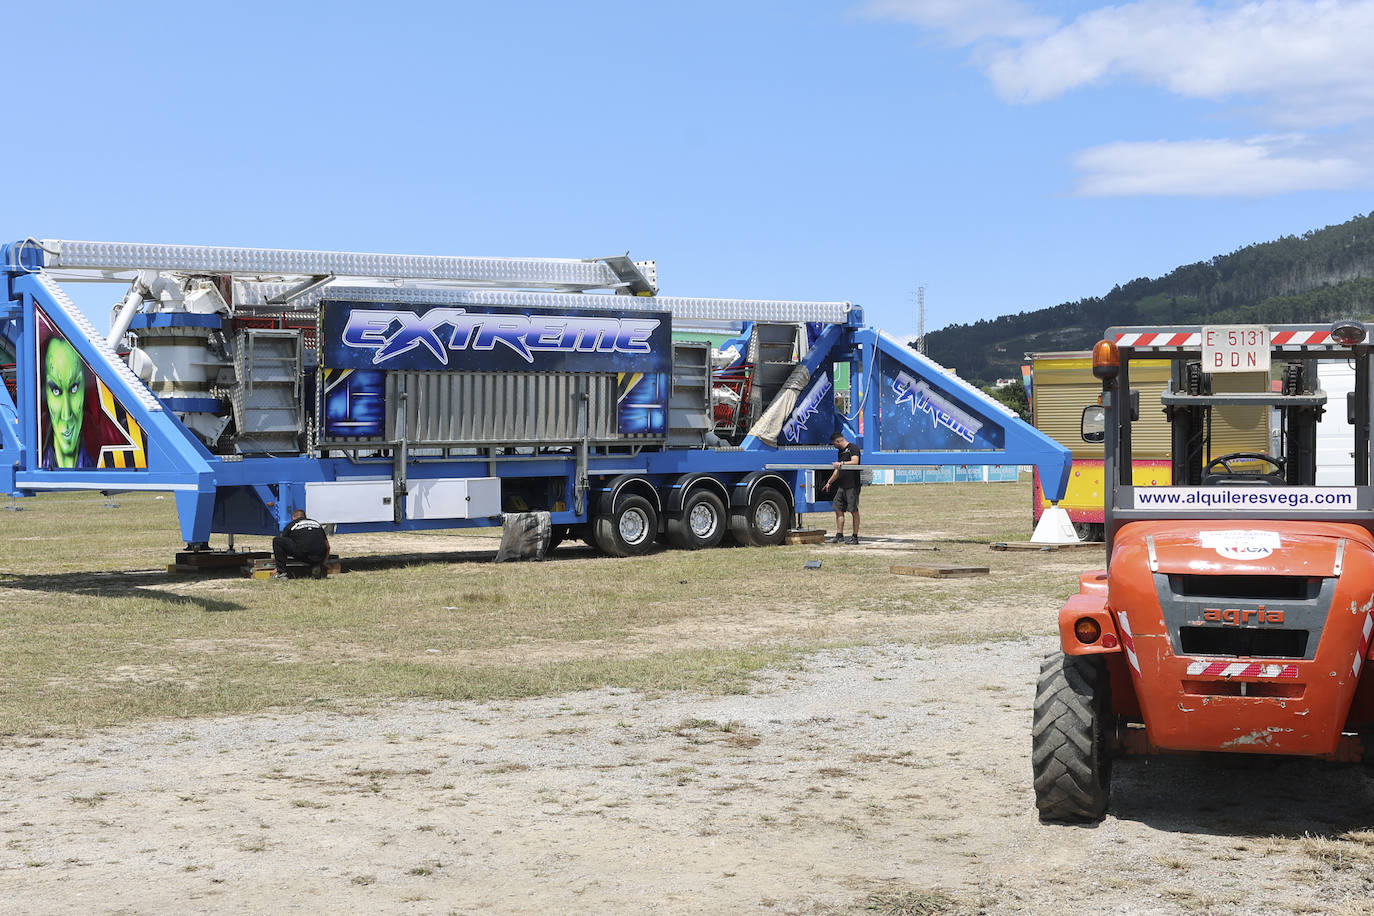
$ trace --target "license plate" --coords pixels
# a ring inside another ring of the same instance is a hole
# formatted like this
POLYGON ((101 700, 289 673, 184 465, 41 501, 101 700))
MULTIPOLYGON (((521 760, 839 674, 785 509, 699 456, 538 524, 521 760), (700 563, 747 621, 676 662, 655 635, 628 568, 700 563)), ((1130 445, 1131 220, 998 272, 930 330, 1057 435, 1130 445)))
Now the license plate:
POLYGON ((1224 326, 1203 326, 1201 333, 1202 370, 1210 373, 1270 371, 1270 335, 1268 327, 1263 325, 1228 325, 1224 326))

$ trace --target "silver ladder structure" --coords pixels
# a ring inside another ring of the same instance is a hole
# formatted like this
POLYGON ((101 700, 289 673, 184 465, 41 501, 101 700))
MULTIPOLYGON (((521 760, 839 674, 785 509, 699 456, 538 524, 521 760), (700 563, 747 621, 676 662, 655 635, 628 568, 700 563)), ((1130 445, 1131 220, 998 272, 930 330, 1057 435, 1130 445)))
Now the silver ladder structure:
POLYGON ((420 303, 624 308, 627 303, 589 293, 600 291, 653 298, 643 306, 689 320, 845 323, 851 303, 672 297, 657 296, 656 264, 652 261, 634 262, 627 255, 592 259, 498 258, 389 254, 42 239, 30 239, 14 247, 22 260, 28 247, 41 253, 42 270, 58 282, 131 282, 131 294, 112 323, 117 328, 123 318, 144 307, 136 288, 152 273, 233 278, 233 310, 299 312, 313 310, 321 298, 374 299, 420 303))

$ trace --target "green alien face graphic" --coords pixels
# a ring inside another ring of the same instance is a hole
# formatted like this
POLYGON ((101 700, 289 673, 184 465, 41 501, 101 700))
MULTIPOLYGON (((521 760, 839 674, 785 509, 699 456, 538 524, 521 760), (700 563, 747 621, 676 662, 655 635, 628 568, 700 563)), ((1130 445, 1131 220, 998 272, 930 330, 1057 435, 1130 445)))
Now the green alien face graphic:
POLYGON ((76 468, 80 448, 86 385, 82 361, 73 347, 65 340, 55 337, 48 342, 44 361, 43 386, 52 432, 52 437, 56 467, 76 468))

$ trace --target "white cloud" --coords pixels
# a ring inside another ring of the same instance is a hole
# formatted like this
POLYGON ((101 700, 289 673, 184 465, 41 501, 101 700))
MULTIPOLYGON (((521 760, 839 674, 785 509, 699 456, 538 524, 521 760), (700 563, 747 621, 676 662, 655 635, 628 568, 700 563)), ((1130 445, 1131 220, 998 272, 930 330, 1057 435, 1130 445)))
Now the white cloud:
MULTIPOLYGON (((966 48, 1004 101, 1044 103, 1079 88, 1125 82, 1156 86, 1180 97, 1231 104, 1233 113, 1249 115, 1269 129, 1316 131, 1337 126, 1367 133, 1374 114, 1374 0, 1147 0, 1100 6, 1062 24, 1039 14, 1031 3, 1012 0, 871 0, 863 9, 871 15, 908 22, 940 33, 953 45, 966 48)), ((1305 137, 1111 143, 1081 152, 1074 162, 1082 172, 1077 192, 1088 195, 1167 194, 1214 195, 1258 195, 1300 190, 1345 188, 1370 181, 1369 157, 1316 149, 1341 132, 1324 131, 1305 137)))
POLYGON ((1052 30, 1056 23, 1054 19, 1036 14, 1021 0, 869 0, 862 9, 865 14, 877 18, 897 20, 942 32, 954 45, 965 45, 989 39, 1026 39, 1042 35, 1052 30))
POLYGON ((1009 100, 1032 102, 1049 100, 1075 88, 1120 78, 1161 86, 1183 97, 1215 100, 1242 97, 1257 98, 1263 114, 1274 124, 1315 126, 1348 123, 1374 114, 1374 56, 1369 53, 1370 36, 1374 34, 1374 0, 1255 0, 1213 9, 1191 0, 1141 0, 1135 3, 1095 10, 1050 33, 1009 47, 982 50, 977 56, 1000 95, 1009 100))
POLYGON ((951 44, 968 47, 1004 100, 1035 103, 1050 100, 1074 89, 1118 79, 1160 86, 1181 96, 1200 99, 1257 98, 1270 122, 1287 125, 1326 126, 1351 122, 1374 114, 1374 55, 1368 51, 1374 31, 1374 0, 1250 0, 1213 6, 1194 0, 1145 0, 1094 9, 1063 25, 1020 0, 869 0, 862 8, 867 15, 906 22, 941 33, 951 44))
POLYGON ((1177 195, 1206 196, 1260 196, 1293 191, 1345 189, 1367 181, 1370 169, 1353 159, 1341 156, 1303 154, 1304 150, 1288 137, 1268 137, 1243 141, 1219 140, 1134 142, 1111 143, 1080 152, 1074 162, 1082 174, 1076 192, 1086 196, 1177 195))

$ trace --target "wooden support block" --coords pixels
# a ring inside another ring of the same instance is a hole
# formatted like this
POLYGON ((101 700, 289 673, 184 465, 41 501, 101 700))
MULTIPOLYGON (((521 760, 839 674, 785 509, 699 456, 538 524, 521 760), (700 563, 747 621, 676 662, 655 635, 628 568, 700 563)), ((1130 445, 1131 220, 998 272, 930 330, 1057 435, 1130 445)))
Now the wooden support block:
MULTIPOLYGON (((258 559, 253 561, 249 574, 252 579, 268 579, 275 571, 275 561, 269 556, 267 559, 258 559)), ((311 565, 300 561, 291 560, 287 563, 285 571, 289 578, 311 578, 311 565)), ((323 565, 326 575, 338 575, 341 571, 341 562, 338 556, 331 554, 323 565)))
POLYGON ((191 572, 211 570, 225 570, 242 569, 248 566, 250 562, 266 558, 270 560, 271 556, 270 552, 230 551, 184 551, 176 553, 174 566, 169 566, 169 571, 182 572, 191 572))
POLYGON ((1035 550, 1048 551, 1070 550, 1086 548, 1102 549, 1105 542, 1081 542, 1065 544, 1050 544, 1027 541, 1015 541, 1013 542, 994 542, 988 546, 994 550, 1016 550, 1031 551, 1035 550))
POLYGON ((788 532, 785 537, 785 543, 790 544, 819 544, 824 542, 825 530, 821 529, 793 529, 788 532))
POLYGON ((989 574, 991 568, 982 566, 899 566, 895 565, 890 567, 891 572, 897 574, 935 578, 948 578, 977 576, 989 574))

